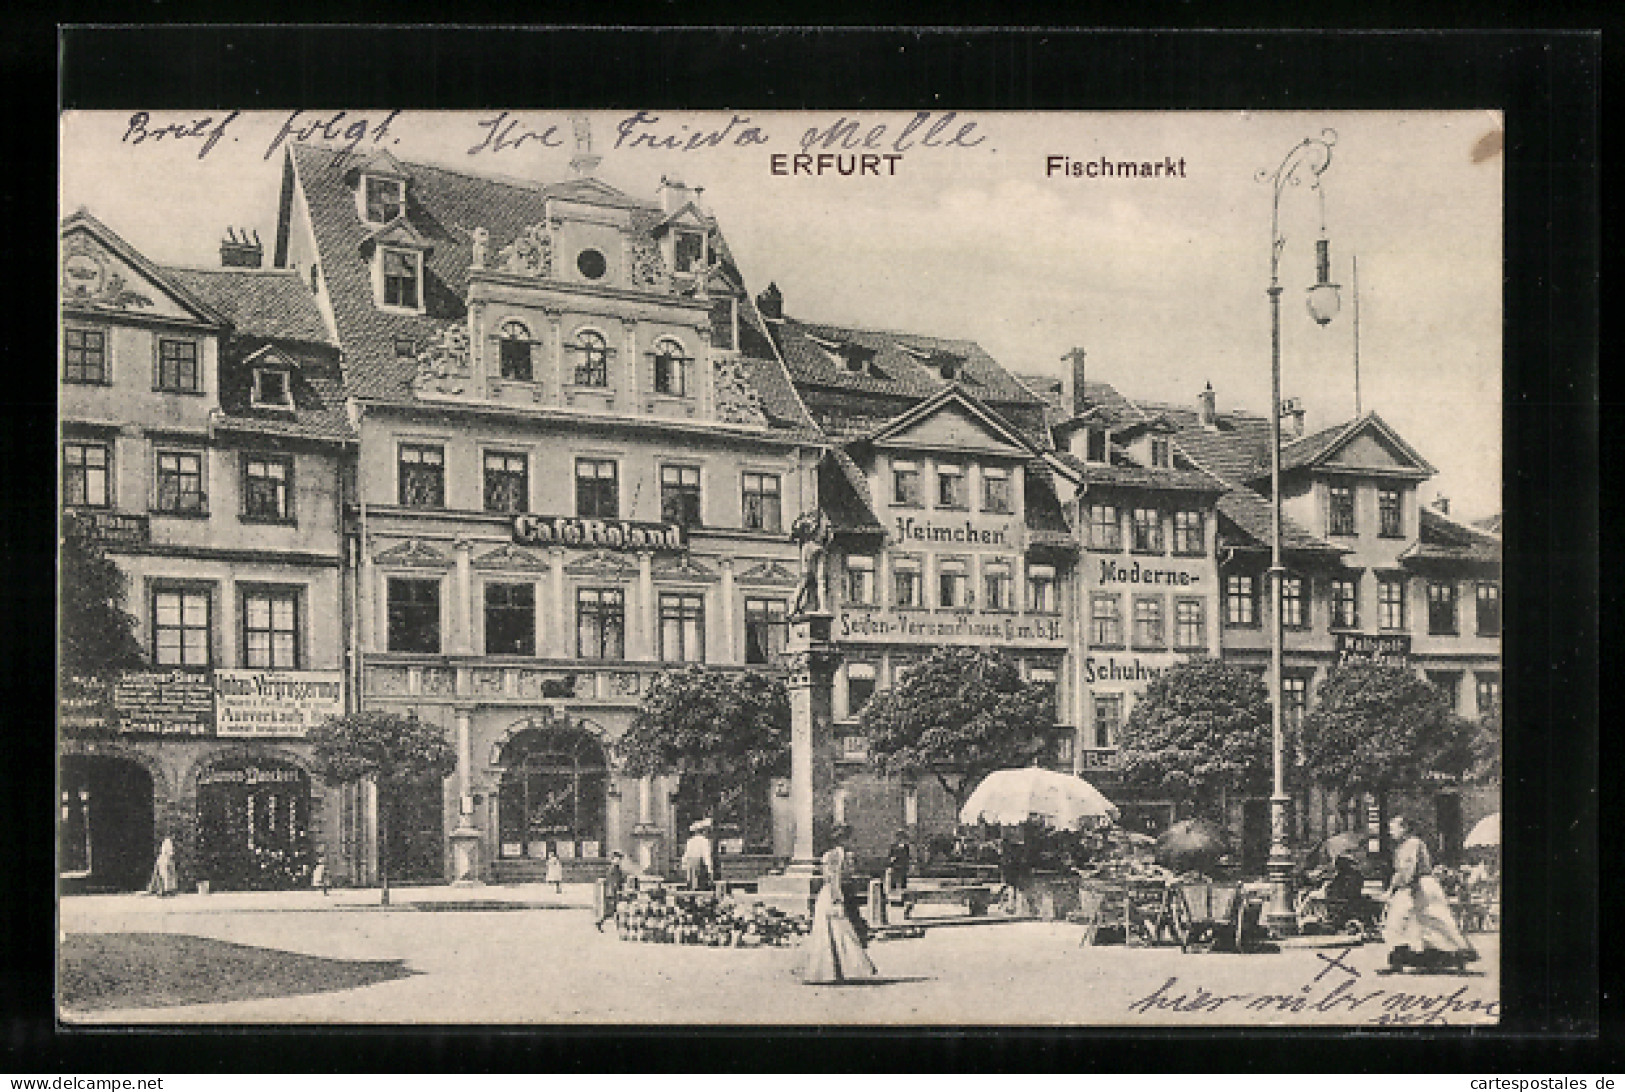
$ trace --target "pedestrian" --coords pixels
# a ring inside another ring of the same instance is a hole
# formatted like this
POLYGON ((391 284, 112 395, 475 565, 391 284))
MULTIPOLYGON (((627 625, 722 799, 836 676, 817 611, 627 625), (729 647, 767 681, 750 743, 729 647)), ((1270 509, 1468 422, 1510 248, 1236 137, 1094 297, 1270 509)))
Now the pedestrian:
POLYGON ((715 871, 714 847, 710 835, 713 825, 712 819, 704 818, 692 824, 690 828, 691 834, 685 845, 681 863, 684 873, 686 886, 691 890, 705 890, 710 888, 715 871))
POLYGON ((805 984, 833 984, 860 978, 874 977, 878 972, 864 949, 864 943, 852 919, 845 888, 849 878, 849 854, 850 828, 840 823, 831 833, 833 846, 823 855, 821 864, 823 883, 816 898, 812 922, 805 941, 801 980, 805 984))
POLYGON ((886 887, 888 894, 897 894, 906 890, 911 860, 911 848, 906 830, 899 829, 888 854, 886 874, 886 887))
POLYGON ((1480 956, 1459 931, 1448 899, 1434 873, 1430 854, 1424 841, 1413 833, 1406 817, 1396 815, 1390 820, 1389 833, 1396 846, 1393 858, 1394 870, 1388 886, 1388 903, 1383 925, 1384 938, 1391 946, 1387 967, 1378 972, 1393 975, 1412 965, 1420 970, 1459 969, 1480 956))
POLYGON ((617 911, 619 898, 624 882, 623 853, 616 851, 611 854, 610 862, 602 882, 603 903, 599 910, 596 927, 601 933, 604 922, 613 918, 617 911))
POLYGON ((556 893, 561 894, 564 875, 562 863, 555 849, 550 849, 545 862, 545 881, 554 885, 556 893))
POLYGON ((147 893, 162 897, 174 896, 178 891, 178 879, 175 858, 175 848, 171 838, 164 837, 147 888, 147 893))

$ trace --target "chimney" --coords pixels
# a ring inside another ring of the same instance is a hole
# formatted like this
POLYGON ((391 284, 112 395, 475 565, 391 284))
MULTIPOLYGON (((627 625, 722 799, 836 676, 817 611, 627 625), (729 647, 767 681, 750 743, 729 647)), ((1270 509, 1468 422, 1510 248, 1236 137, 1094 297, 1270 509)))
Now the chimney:
POLYGON ((229 268, 244 268, 257 269, 261 267, 263 259, 263 248, 257 232, 242 228, 241 236, 228 226, 228 236, 220 242, 220 250, 221 266, 229 268))
POLYGON ((766 289, 757 296, 756 303, 758 310, 765 319, 778 320, 783 319, 783 300, 782 295, 775 283, 770 282, 766 289))
POLYGON ((689 188, 679 179, 663 175, 659 187, 659 194, 663 211, 668 215, 678 211, 695 198, 689 188))
POLYGON ((1199 396, 1199 415, 1201 427, 1211 429, 1216 428, 1216 394, 1209 381, 1199 396))
POLYGON ((1282 399, 1280 403, 1280 414, 1283 419, 1290 419, 1290 424, 1285 430, 1292 440, 1303 436, 1305 428, 1305 412, 1299 399, 1294 397, 1282 399))
POLYGON ((1295 406, 1290 413, 1291 421, 1291 429, 1293 438, 1301 438, 1305 432, 1305 423, 1306 411, 1300 406, 1295 406))
POLYGON ((1432 505, 1440 514, 1448 515, 1450 511, 1450 497, 1440 494, 1435 497, 1432 505))
POLYGON ((1070 370, 1063 374, 1061 386, 1063 403, 1072 417, 1081 416, 1089 406, 1085 391, 1085 365, 1086 351, 1080 347, 1075 347, 1062 356, 1062 360, 1070 362, 1070 370))

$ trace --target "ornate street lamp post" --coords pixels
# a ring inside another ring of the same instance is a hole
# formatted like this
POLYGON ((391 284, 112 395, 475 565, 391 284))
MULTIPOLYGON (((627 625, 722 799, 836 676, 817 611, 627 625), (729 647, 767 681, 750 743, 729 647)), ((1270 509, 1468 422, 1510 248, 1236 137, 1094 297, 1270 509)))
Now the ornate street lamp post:
POLYGON ((1328 324, 1340 308, 1339 287, 1330 282, 1329 243, 1325 237, 1324 194, 1319 180, 1330 164, 1337 133, 1325 128, 1319 138, 1306 138, 1292 149, 1273 173, 1262 171, 1257 178, 1273 184, 1269 299, 1271 307, 1272 339, 1271 378, 1271 469, 1270 666, 1269 679, 1272 737, 1272 794, 1270 800, 1271 841, 1267 869, 1271 884, 1271 899, 1265 913, 1266 924, 1276 933, 1292 931, 1295 920, 1291 899, 1293 860, 1288 844, 1288 798, 1285 791, 1285 742, 1284 738, 1282 593, 1285 574, 1282 555, 1281 428, 1281 343, 1279 259, 1286 240, 1280 229, 1279 210, 1282 195, 1287 186, 1308 183, 1321 202, 1321 238, 1317 240, 1317 283, 1308 289, 1307 303, 1310 314, 1319 325, 1328 324))

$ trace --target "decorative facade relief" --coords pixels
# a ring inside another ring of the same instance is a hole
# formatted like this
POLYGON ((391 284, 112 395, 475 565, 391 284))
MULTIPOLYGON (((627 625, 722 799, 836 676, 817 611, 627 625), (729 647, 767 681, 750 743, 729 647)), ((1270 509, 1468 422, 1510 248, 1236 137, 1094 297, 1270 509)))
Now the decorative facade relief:
POLYGON ((500 546, 474 559, 473 566, 479 569, 536 570, 545 569, 545 561, 534 553, 511 543, 505 543, 500 546))
POLYGON ((134 307, 152 308, 153 299, 126 287, 123 275, 113 267, 113 260, 97 244, 81 235, 73 235, 63 241, 62 276, 62 293, 65 301, 89 303, 123 309, 134 307))
POLYGON ((420 540, 412 539, 375 555, 373 559, 376 564, 418 566, 440 568, 447 567, 452 563, 450 558, 432 546, 420 540))
POLYGON ((713 358, 713 369, 716 413, 719 419, 727 423, 767 426, 768 422, 757 391, 745 375, 743 363, 734 356, 719 356, 713 358))
POLYGON ((631 282, 633 286, 667 292, 671 291, 671 273, 665 262, 658 242, 645 230, 634 230, 631 236, 630 249, 631 282))
POLYGON ((456 692, 456 674, 454 669, 443 667, 425 667, 422 672, 421 683, 422 693, 426 696, 453 696, 456 692))
POLYGON ((403 667, 374 667, 368 669, 369 691, 375 694, 407 694, 409 687, 409 670, 403 667))
POLYGON ((502 669, 480 668, 474 671, 472 675, 472 686, 475 696, 501 696, 505 689, 504 685, 505 673, 502 669))
POLYGON ((417 372, 413 382, 414 392, 420 396, 445 395, 460 395, 468 392, 473 380, 469 333, 465 323, 455 323, 446 326, 416 353, 417 372))
POLYGON ((532 225, 526 229, 510 244, 498 251, 495 266, 498 271, 536 277, 551 277, 553 273, 553 252, 552 235, 546 223, 532 225))

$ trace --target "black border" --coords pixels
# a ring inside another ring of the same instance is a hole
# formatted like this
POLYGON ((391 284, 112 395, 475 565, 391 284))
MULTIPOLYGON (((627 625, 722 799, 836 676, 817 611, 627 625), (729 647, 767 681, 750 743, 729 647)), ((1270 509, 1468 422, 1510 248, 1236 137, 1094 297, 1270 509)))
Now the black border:
MULTIPOLYGON (((1507 737, 1506 809, 1520 827, 1507 848, 1509 890, 1502 958, 1506 1021, 1498 1033, 1198 1032, 905 1031, 490 1031, 428 1028, 282 1033, 262 1030, 120 1034, 55 1031, 48 996, 51 963, 49 694, 48 595, 13 578, 11 604, 41 623, 7 627, 7 709, 31 711, 13 720, 3 768, 27 770, 25 826, 11 858, 28 894, 9 886, 4 987, 8 1067, 16 1071, 421 1071, 473 1065, 481 1069, 730 1071, 827 1069, 980 1071, 1016 1068, 1140 1071, 1445 1070, 1554 1069, 1602 1062, 1597 1030, 1598 534, 1598 291, 1600 37, 1583 32, 1341 33, 1018 30, 467 30, 437 29, 192 27, 66 29, 57 43, 62 108, 254 107, 602 108, 1051 109, 1506 109, 1506 721, 1531 727, 1507 737)), ((6 549, 35 575, 50 565, 52 500, 28 489, 54 477, 7 475, 6 549)), ((54 449, 44 408, 53 402, 49 380, 12 390, 13 427, 0 442, 15 468, 54 449)), ((49 67, 16 63, 18 43, 3 47, 13 83, 49 67)), ((55 206, 50 182, 18 211, 55 206)), ((43 315, 52 314, 49 273, 38 270, 43 315)))

